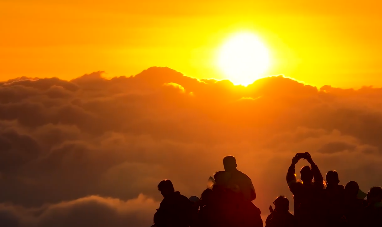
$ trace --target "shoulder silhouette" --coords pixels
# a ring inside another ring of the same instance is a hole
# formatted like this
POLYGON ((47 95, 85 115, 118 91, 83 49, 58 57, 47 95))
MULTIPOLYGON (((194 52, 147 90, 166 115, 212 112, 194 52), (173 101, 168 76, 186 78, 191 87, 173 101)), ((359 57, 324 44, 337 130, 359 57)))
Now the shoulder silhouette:
POLYGON ((344 198, 344 186, 339 184, 340 182, 338 174, 335 170, 327 171, 326 178, 327 185, 323 194, 324 210, 326 226, 331 227, 336 227, 341 225, 344 213, 342 205, 344 198))
POLYGON ((286 197, 282 196, 280 196, 272 203, 276 206, 275 207, 274 211, 271 205, 270 208, 271 214, 267 217, 266 222, 266 226, 264 227, 296 227, 297 223, 295 218, 289 211, 289 201, 286 197))
POLYGON ((213 185, 211 189, 207 189, 201 194, 200 208, 198 216, 198 226, 203 227, 234 227, 238 226, 243 227, 262 227, 263 223, 261 217, 261 212, 251 201, 257 197, 251 180, 248 176, 237 169, 236 157, 228 156, 223 159, 224 171, 219 171, 214 174, 213 180, 213 185))
POLYGON ((382 188, 380 187, 372 187, 368 193, 367 196, 367 207, 365 208, 363 220, 363 225, 366 227, 366 226, 371 227, 378 227, 382 226, 382 188))
POLYGON ((256 199, 256 195, 254 187, 251 180, 248 176, 237 169, 236 157, 232 156, 226 156, 223 160, 224 169, 227 176, 227 183, 236 190, 240 192, 246 200, 251 201, 255 199, 256 199))
POLYGON ((180 194, 180 192, 174 190, 173 183, 169 180, 163 180, 158 184, 158 189, 164 197, 161 203, 159 208, 154 216, 154 223, 156 227, 187 227, 191 224, 193 206, 192 202, 186 197, 180 194))

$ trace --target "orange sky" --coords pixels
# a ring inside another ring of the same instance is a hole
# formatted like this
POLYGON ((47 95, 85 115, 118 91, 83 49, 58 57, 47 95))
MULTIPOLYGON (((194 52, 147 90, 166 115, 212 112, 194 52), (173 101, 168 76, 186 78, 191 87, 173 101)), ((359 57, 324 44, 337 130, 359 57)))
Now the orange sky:
POLYGON ((262 39, 270 50, 273 64, 267 74, 271 75, 282 74, 313 85, 320 86, 327 84, 339 87, 358 87, 365 85, 382 86, 380 63, 382 59, 382 17, 379 11, 382 5, 379 1, 333 1, 325 0, 318 2, 276 0, 271 2, 242 0, 234 1, 207 1, 196 0, 187 2, 170 0, 156 1, 91 0, 86 1, 74 0, 57 1, 39 0, 0 0, 0 81, 21 76, 36 77, 57 77, 69 79, 98 70, 106 71, 108 77, 134 75, 151 66, 167 66, 190 76, 201 78, 225 78, 214 64, 216 51, 227 37, 242 30, 254 32, 262 39))

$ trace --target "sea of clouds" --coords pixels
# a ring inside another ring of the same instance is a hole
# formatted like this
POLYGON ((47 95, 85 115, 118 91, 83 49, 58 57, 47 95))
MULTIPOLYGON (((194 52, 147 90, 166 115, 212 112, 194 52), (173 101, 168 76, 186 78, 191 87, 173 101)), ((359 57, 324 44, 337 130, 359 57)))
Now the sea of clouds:
MULTIPOLYGON (((355 179, 366 192, 370 187, 381 185, 382 155, 382 88, 364 87, 358 90, 334 88, 329 86, 317 88, 280 76, 261 79, 246 87, 233 85, 230 81, 200 80, 188 77, 168 68, 152 67, 133 77, 102 78, 103 72, 94 72, 70 81, 53 78, 40 79, 20 78, 0 83, 0 226, 5 227, 78 227, 82 226, 105 227, 131 226, 136 227, 150 226, 153 215, 161 200, 157 185, 160 180, 167 178, 173 181, 176 189, 186 196, 199 195, 206 187, 209 176, 222 169, 222 158, 226 155, 237 156, 238 168, 251 177, 257 193, 255 203, 266 216, 267 208, 277 195, 285 195, 292 200, 284 177, 295 152, 310 152, 323 174, 332 169, 338 170, 342 184, 355 179)), ((308 163, 301 161, 299 168, 308 163)))

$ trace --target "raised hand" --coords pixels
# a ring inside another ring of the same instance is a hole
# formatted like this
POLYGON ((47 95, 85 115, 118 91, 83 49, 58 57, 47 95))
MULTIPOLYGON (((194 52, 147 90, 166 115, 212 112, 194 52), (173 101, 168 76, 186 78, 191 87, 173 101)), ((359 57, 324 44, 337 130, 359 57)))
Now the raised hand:
POLYGON ((298 152, 293 158, 292 161, 292 165, 294 165, 298 163, 298 162, 301 158, 298 152))
POLYGON ((311 165, 313 162, 312 158, 309 152, 305 152, 305 157, 304 157, 311 165))

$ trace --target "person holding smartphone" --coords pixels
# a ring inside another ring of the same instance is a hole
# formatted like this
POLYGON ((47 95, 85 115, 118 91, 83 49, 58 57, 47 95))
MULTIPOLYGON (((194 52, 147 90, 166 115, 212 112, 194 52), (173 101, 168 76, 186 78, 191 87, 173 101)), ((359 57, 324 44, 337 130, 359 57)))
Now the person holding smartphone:
POLYGON ((297 153, 293 159, 291 165, 288 170, 286 178, 290 191, 293 193, 294 199, 294 213, 299 227, 309 227, 322 226, 324 218, 322 211, 322 196, 324 188, 324 183, 322 175, 318 167, 314 162, 310 154, 308 152, 304 153, 297 153), (304 159, 309 162, 310 166, 304 166, 300 171, 301 176, 301 180, 297 181, 295 171, 295 166, 300 159, 304 159))

